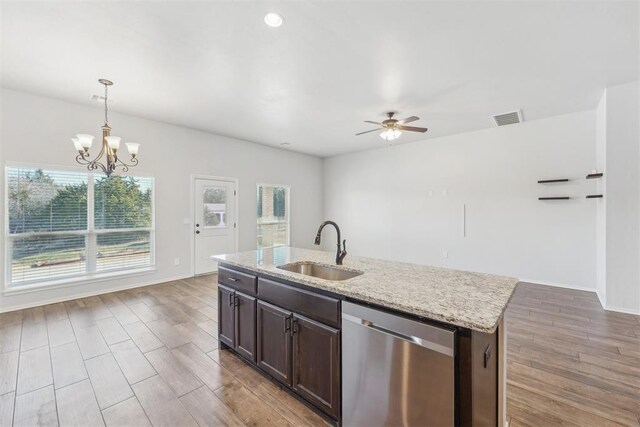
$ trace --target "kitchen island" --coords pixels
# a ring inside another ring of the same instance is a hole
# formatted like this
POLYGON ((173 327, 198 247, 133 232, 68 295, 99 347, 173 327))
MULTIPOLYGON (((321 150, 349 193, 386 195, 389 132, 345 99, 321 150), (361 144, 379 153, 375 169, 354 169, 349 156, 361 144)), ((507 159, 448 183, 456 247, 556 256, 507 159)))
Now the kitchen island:
POLYGON ((375 408, 364 409, 374 400, 388 399, 381 424, 392 424, 395 417, 427 416, 450 425, 504 425, 505 389, 505 328, 502 315, 518 281, 514 278, 412 264, 357 257, 346 257, 342 266, 333 267, 345 273, 346 280, 329 280, 288 270, 304 264, 332 267, 334 255, 326 252, 287 247, 280 247, 216 256, 219 266, 219 335, 221 344, 232 350, 336 423, 356 424, 369 421, 361 416, 375 408), (390 377, 385 387, 411 388, 412 396, 398 397, 399 393, 362 399, 363 388, 379 388, 381 383, 371 383, 370 378, 390 377), (411 377, 400 385, 388 366, 403 370, 412 369, 411 377), (417 331, 405 336, 389 329, 384 322, 417 331), (359 372, 378 363, 378 372, 359 372), (417 378, 421 371, 426 377, 420 382, 417 378), (403 340, 400 346, 390 339, 403 340), (398 353, 407 361, 398 362, 398 353))

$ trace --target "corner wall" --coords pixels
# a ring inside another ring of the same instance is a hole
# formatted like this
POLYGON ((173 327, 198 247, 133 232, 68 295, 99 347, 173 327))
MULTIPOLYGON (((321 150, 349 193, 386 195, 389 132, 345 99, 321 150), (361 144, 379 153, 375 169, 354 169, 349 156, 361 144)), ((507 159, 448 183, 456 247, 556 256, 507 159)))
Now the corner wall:
MULTIPOLYGON (((324 218, 338 221, 351 254, 513 276, 522 280, 591 290, 596 291, 596 207, 599 201, 585 199, 586 194, 595 193, 597 183, 584 178, 596 165, 596 111, 586 111, 508 126, 411 143, 395 145, 369 151, 328 158, 324 164, 324 218), (568 195, 576 198, 566 201, 539 201, 537 196, 568 195), (562 184, 537 184, 538 179, 571 178, 571 182, 562 184)), ((333 242, 333 237, 325 236, 324 242, 333 242)))
POLYGON ((603 101, 606 109, 606 122, 603 131, 606 136, 605 165, 605 187, 606 209, 605 221, 606 233, 606 264, 603 272, 606 278, 606 294, 603 306, 608 309, 636 314, 640 314, 640 85, 638 81, 607 88, 603 101))
MULTIPOLYGON (((134 277, 128 277, 9 296, 0 294, 0 312, 7 310, 123 288, 161 282, 189 276, 191 271, 191 240, 192 226, 183 222, 190 217, 190 174, 201 174, 239 178, 239 250, 256 249, 256 184, 262 182, 291 185, 291 245, 311 248, 317 227, 321 221, 322 203, 322 160, 319 158, 139 118, 113 112, 110 117, 115 134, 141 143, 140 166, 131 171, 154 175, 156 182, 156 272, 134 277), (180 258, 180 265, 174 266, 174 258, 180 258)), ((0 143, 0 163, 3 167, 0 174, 1 202, 4 208, 4 162, 20 162, 44 165, 83 168, 75 162, 74 150, 69 138, 77 133, 99 134, 103 112, 99 109, 9 90, 1 89, 0 94, 0 143)), ((0 277, 4 278, 4 259, 0 264, 0 277)))

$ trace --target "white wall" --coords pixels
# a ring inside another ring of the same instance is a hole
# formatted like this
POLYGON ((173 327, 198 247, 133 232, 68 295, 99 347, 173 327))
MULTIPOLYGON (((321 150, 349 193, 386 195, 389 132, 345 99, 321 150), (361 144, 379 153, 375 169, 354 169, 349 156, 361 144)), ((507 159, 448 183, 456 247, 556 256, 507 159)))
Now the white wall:
MULTIPOLYGON (((607 241, 606 236, 606 209, 608 197, 603 197, 596 205, 596 290, 601 303, 604 307, 606 299, 606 245, 607 241)), ((595 112, 597 116, 596 133, 596 167, 598 172, 605 172, 607 168, 606 165, 606 153, 607 147, 606 143, 607 93, 605 89, 595 112)), ((604 194, 606 189, 607 174, 605 173, 603 177, 597 180, 596 185, 598 194, 604 194)))
POLYGON ((636 82, 609 87, 606 91, 606 151, 605 186, 606 208, 606 293, 605 308, 640 314, 640 129, 640 84, 636 82))
MULTIPOLYGON (((596 111, 587 111, 509 126, 388 147, 326 159, 324 165, 324 218, 338 221, 351 254, 369 256, 515 276, 523 280, 596 290, 596 200, 586 200, 585 195, 595 191, 597 183, 585 180, 585 175, 596 167, 596 111), (576 180, 566 184, 538 185, 538 179, 567 177, 576 180), (536 199, 545 195, 569 195, 577 198, 567 201, 545 202, 536 199), (462 204, 466 204, 466 238, 462 234, 462 204)), ((335 236, 324 236, 323 243, 328 250, 333 248, 335 236)))
MULTIPOLYGON (((157 272, 141 276, 23 294, 0 297, 0 311, 18 307, 144 283, 154 283, 190 275, 190 243, 192 226, 183 224, 183 218, 190 217, 190 174, 203 174, 239 178, 239 250, 255 249, 256 217, 256 183, 261 182, 291 185, 291 244, 302 247, 311 247, 317 227, 321 220, 322 200, 322 160, 314 157, 116 113, 112 113, 109 118, 115 134, 141 143, 140 164, 135 171, 154 175, 156 180, 156 256, 157 272), (174 266, 173 259, 180 257, 180 266, 174 266)), ((0 93, 1 121, 0 140, 2 145, 0 162, 24 162, 82 168, 75 163, 75 155, 69 138, 79 132, 99 135, 103 114, 99 109, 3 89, 0 93)), ((4 204, 4 173, 2 173, 2 198, 4 204)))

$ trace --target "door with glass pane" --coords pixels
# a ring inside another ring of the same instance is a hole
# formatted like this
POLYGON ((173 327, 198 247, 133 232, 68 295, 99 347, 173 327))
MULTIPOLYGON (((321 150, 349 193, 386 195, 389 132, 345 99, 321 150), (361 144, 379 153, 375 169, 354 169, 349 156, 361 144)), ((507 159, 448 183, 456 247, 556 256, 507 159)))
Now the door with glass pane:
POLYGON ((205 274, 217 271, 217 262, 210 258, 214 255, 236 252, 236 213, 235 209, 236 185, 235 181, 217 180, 196 178, 195 183, 194 208, 195 216, 194 220, 195 246, 195 275, 205 274))

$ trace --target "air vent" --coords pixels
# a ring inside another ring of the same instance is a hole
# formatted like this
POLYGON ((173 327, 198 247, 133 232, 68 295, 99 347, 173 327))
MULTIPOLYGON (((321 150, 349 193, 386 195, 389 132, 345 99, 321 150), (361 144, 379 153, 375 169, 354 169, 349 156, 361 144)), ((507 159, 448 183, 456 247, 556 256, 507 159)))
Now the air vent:
POLYGON ((493 119, 497 126, 502 126, 514 124, 519 123, 523 121, 522 114, 521 110, 517 110, 519 111, 510 112, 493 116, 493 119))

